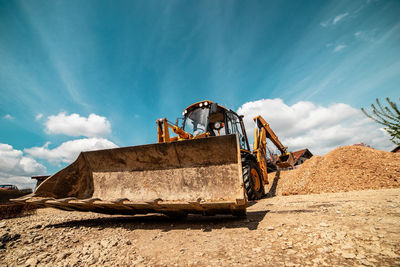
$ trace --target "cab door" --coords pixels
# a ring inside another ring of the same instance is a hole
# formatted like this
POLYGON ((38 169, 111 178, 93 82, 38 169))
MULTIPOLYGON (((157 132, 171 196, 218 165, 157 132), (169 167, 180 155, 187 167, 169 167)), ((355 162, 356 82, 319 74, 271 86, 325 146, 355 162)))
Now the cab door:
POLYGON ((243 149, 250 151, 250 149, 247 141, 247 137, 242 126, 241 120, 239 119, 238 115, 231 111, 227 112, 226 113, 226 121, 225 126, 226 124, 226 130, 227 134, 238 134, 239 140, 240 148, 243 149))

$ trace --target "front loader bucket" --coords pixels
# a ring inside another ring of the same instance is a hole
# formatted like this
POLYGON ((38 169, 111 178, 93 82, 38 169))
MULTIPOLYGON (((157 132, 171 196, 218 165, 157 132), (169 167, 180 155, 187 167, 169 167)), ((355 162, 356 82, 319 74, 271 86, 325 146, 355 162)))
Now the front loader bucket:
POLYGON ((239 146, 236 134, 225 136, 137 146, 86 152, 82 152, 75 162, 45 180, 31 196, 14 200, 18 202, 25 202, 44 207, 52 207, 66 210, 89 211, 111 214, 130 214, 151 213, 155 212, 169 214, 192 213, 211 214, 231 214, 244 215, 247 205, 247 200, 244 193, 239 146))

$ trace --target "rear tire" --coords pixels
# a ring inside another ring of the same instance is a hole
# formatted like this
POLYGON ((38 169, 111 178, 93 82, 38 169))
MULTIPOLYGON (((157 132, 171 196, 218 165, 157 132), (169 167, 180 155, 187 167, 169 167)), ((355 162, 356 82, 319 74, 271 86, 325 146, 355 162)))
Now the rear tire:
POLYGON ((261 172, 257 164, 252 160, 247 159, 243 159, 242 161, 243 177, 244 185, 249 200, 254 200, 261 199, 264 194, 264 187, 262 182, 261 173, 261 172))

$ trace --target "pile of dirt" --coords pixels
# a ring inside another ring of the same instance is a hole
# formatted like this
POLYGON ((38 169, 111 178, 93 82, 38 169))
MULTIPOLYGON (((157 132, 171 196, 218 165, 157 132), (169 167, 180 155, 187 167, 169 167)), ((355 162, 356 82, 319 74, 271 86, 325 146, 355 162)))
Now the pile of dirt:
POLYGON ((32 192, 32 190, 0 190, 0 220, 2 219, 11 218, 28 215, 32 214, 36 211, 37 207, 27 203, 23 204, 15 203, 9 200, 12 199, 18 198, 26 195, 32 192))
POLYGON ((0 190, 0 204, 3 204, 11 202, 9 200, 14 198, 18 198, 23 196, 27 194, 22 191, 18 190, 0 190))
POLYGON ((5 219, 19 217, 34 214, 36 211, 37 207, 31 204, 26 203, 22 204, 16 203, 8 203, 4 204, 0 204, 0 220, 5 219))
POLYGON ((305 194, 337 192, 343 192, 361 190, 387 188, 396 188, 400 187, 400 153, 393 153, 360 146, 344 146, 336 149, 323 156, 315 156, 308 160, 298 168, 294 170, 281 172, 277 188, 277 193, 282 195, 305 194))

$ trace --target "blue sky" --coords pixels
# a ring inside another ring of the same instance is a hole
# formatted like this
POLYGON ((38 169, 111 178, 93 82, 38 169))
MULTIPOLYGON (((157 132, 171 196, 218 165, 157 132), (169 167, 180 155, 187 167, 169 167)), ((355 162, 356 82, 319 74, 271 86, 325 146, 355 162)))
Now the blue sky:
MULTIPOLYGON (((357 110, 361 107, 367 107, 378 98, 389 97, 396 100, 400 94, 400 1, 199 1, 37 1, 0 1, 0 143, 9 145, 21 157, 28 157, 44 167, 34 170, 52 173, 65 163, 29 152, 31 148, 45 147, 53 149, 71 140, 99 137, 118 146, 136 145, 156 142, 155 119, 166 116, 173 122, 186 106, 203 99, 210 99, 237 111, 245 104, 268 99, 282 100, 282 107, 291 107, 302 101, 328 109, 337 103, 343 103, 357 110), (90 114, 102 117, 100 134, 89 134, 85 131, 75 134, 49 130, 49 116, 75 114, 88 119, 90 114)), ((27 176, 28 172, 7 171, 8 175, 27 176)), ((0 175, 6 172, 0 165, 0 175)))

